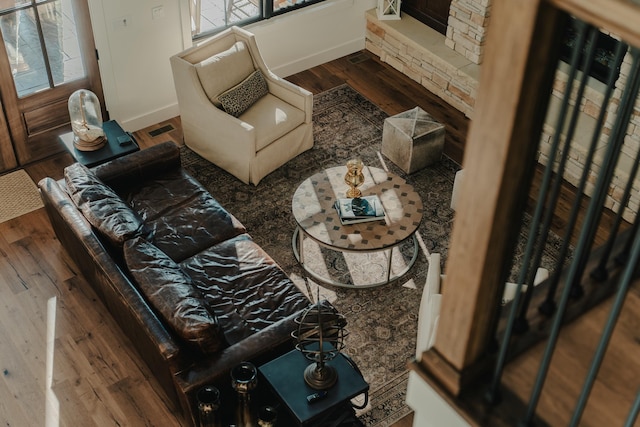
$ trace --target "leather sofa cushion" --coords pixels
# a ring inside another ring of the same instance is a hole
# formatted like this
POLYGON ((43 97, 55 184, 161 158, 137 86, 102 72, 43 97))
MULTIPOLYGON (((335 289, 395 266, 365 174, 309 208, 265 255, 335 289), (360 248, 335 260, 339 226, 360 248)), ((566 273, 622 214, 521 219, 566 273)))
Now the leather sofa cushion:
POLYGON ((299 310, 308 306, 308 300, 297 288, 269 255, 253 241, 247 234, 243 234, 214 246, 184 261, 180 264, 184 272, 189 275, 202 294, 209 307, 216 315, 224 331, 226 341, 232 345, 299 310))
POLYGON ((101 181, 90 169, 79 163, 74 163, 64 169, 64 176, 67 189, 73 201, 89 222, 94 227, 115 246, 120 247, 127 240, 139 235, 144 230, 144 224, 141 217, 119 196, 108 186, 101 181))
POLYGON ((133 186, 122 195, 140 215, 153 236, 152 242, 175 261, 179 262, 219 242, 246 232, 244 226, 218 203, 203 186, 180 168, 143 182, 138 186, 133 186))
POLYGON ((141 238, 137 238, 124 243, 124 254, 126 265, 142 292, 161 317, 178 336, 204 353, 209 354, 214 353, 226 346, 221 329, 215 316, 208 311, 200 293, 194 286, 190 278, 184 274, 178 265, 159 249, 152 244, 141 238))
POLYGON ((218 98, 219 94, 239 84, 255 70, 253 61, 245 43, 242 41, 238 41, 226 50, 210 57, 195 65, 196 71, 203 89, 212 103, 220 108, 221 104, 218 98))

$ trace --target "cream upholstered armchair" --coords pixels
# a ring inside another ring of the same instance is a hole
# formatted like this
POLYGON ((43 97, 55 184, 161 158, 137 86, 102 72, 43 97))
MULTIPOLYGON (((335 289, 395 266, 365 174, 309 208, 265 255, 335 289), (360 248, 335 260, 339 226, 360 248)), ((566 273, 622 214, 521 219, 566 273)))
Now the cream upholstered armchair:
POLYGON ((258 184, 261 179, 290 160, 313 146, 312 115, 313 98, 310 92, 276 76, 266 66, 259 51, 253 34, 238 27, 231 27, 200 44, 175 55, 170 58, 178 100, 185 144, 201 156, 232 174, 245 183, 258 184))

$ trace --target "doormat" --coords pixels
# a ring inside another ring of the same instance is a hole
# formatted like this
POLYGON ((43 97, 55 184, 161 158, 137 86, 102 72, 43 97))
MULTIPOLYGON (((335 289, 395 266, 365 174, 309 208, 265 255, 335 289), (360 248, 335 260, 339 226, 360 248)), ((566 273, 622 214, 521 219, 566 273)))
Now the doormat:
POLYGON ((23 168, 19 170, 0 176, 0 223, 10 220, 43 207, 43 204, 36 185, 23 168))

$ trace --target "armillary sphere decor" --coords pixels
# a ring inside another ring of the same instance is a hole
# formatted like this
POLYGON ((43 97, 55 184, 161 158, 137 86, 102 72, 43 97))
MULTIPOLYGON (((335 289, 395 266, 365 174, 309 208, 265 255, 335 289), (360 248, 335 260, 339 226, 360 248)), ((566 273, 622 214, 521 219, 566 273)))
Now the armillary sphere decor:
POLYGON ((323 300, 309 307, 295 320, 299 328, 291 334, 297 341, 296 348, 309 360, 313 362, 304 371, 305 382, 312 388, 319 390, 324 390, 333 386, 338 379, 337 370, 328 364, 344 347, 344 339, 348 334, 345 329, 346 320, 328 301, 323 300))

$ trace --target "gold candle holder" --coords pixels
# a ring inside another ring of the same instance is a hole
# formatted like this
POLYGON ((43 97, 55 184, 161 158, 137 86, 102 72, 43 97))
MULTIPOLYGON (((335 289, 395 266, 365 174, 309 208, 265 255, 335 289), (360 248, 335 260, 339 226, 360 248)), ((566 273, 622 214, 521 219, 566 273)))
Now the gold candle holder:
POLYGON ((362 172, 363 166, 363 162, 359 159, 351 159, 346 163, 347 171, 344 179, 346 184, 350 187, 346 194, 350 198, 357 198, 361 196, 361 191, 357 188, 363 184, 365 178, 362 172))

